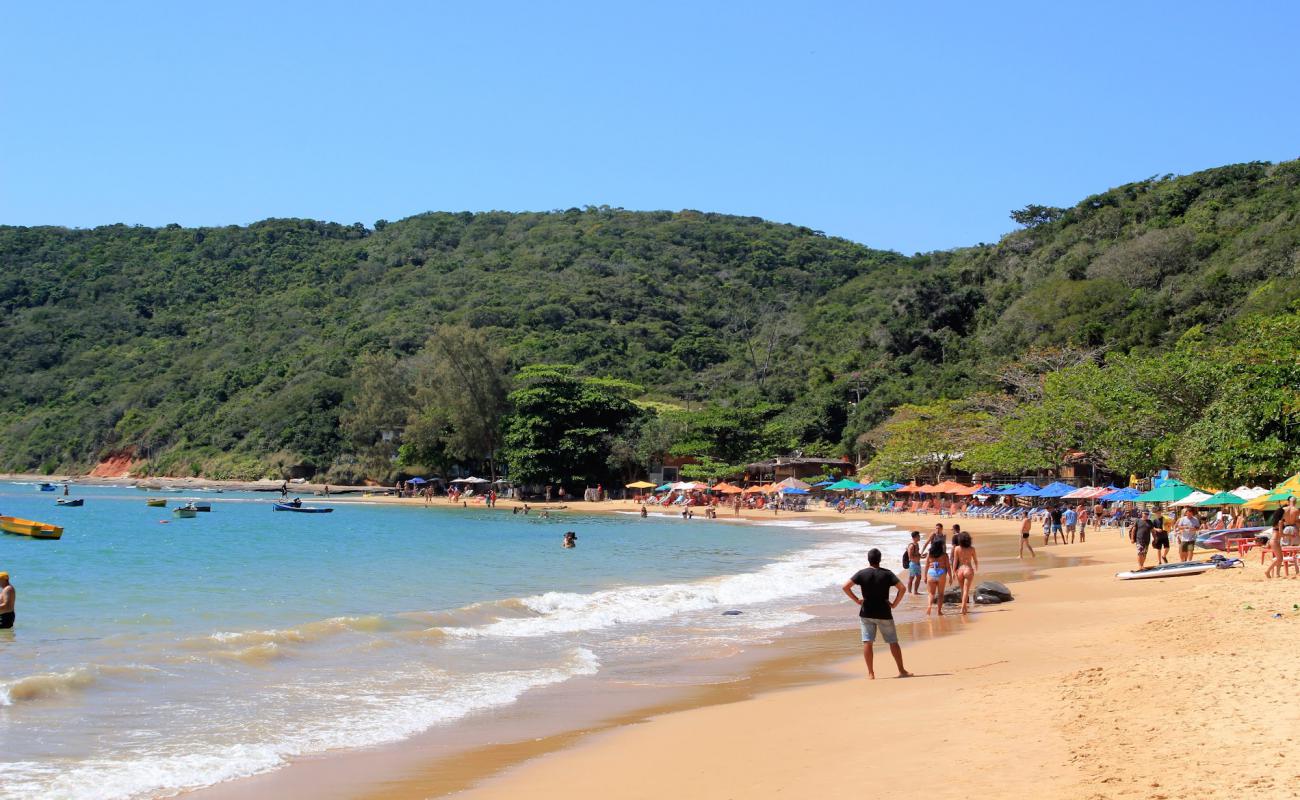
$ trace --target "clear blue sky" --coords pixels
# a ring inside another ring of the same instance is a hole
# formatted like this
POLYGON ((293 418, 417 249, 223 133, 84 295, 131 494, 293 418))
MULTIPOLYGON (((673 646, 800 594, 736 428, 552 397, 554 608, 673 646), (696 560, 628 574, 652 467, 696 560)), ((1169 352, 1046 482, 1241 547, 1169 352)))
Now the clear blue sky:
POLYGON ((1064 3, 694 2, 101 2, 10 2, 0 8, 0 223, 87 226, 109 223, 218 225, 286 215, 371 224, 429 210, 543 210, 601 203, 633 209, 696 209, 760 216, 907 252, 992 241, 1012 227, 1007 211, 1031 202, 1064 205, 1123 182, 1247 160, 1283 160, 1300 156, 1300 2, 1113 2, 1064 3))

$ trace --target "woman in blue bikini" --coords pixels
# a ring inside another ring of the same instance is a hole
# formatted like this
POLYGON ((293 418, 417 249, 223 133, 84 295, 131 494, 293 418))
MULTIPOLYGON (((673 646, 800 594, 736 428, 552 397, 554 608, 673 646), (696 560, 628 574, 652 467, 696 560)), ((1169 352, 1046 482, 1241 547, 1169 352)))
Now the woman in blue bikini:
POLYGON ((928 617, 932 609, 937 605, 937 615, 943 615, 943 596, 950 568, 945 539, 940 527, 927 543, 926 576, 929 593, 929 598, 926 613, 928 617))

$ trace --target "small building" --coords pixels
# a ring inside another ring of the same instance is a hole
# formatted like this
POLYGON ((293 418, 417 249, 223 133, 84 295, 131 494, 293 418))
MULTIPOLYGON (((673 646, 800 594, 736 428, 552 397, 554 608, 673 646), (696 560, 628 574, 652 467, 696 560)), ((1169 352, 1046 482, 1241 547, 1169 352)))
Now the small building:
POLYGON ((771 481, 778 482, 787 478, 800 479, 828 474, 837 475, 845 475, 854 472, 854 463, 845 458, 821 458, 790 455, 753 463, 746 465, 745 481, 771 481))

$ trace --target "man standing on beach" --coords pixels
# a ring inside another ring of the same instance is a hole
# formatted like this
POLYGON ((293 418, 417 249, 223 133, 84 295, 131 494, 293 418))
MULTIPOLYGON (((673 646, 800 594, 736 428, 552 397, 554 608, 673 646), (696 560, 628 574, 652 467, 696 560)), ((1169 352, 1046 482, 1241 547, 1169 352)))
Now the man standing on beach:
POLYGON ((1149 546, 1152 540, 1153 526, 1149 517, 1149 512, 1143 511, 1140 518, 1130 530, 1130 541, 1136 545, 1138 567, 1139 571, 1144 568, 1149 546))
POLYGON ((1065 534, 1068 535, 1069 543, 1073 544, 1075 540, 1076 527, 1078 519, 1078 515, 1072 507, 1068 507, 1064 510, 1062 518, 1065 528, 1065 534))
POLYGON ((911 540, 906 551, 908 576, 907 591, 913 594, 918 594, 922 581, 922 562, 920 548, 920 532, 913 530, 911 534, 911 540))
POLYGON ((16 589, 10 584, 8 572, 0 572, 0 629, 6 629, 13 628, 15 619, 16 589))
POLYGON ((1185 509, 1184 517, 1179 518, 1175 526, 1177 530, 1180 548, 1180 558, 1184 563, 1193 560, 1196 543, 1196 540, 1201 524, 1194 510, 1190 506, 1185 509))
POLYGON ((881 551, 873 547, 868 554, 869 566, 853 575, 842 587, 844 593, 860 606, 859 618, 864 652, 864 658, 870 679, 874 679, 873 644, 878 632, 888 645, 898 669, 898 677, 910 677, 904 666, 892 612, 902 600, 906 593, 906 587, 892 571, 880 567, 881 551), (861 600, 854 592, 855 585, 862 588, 861 600), (897 588, 892 603, 888 597, 891 588, 897 588))

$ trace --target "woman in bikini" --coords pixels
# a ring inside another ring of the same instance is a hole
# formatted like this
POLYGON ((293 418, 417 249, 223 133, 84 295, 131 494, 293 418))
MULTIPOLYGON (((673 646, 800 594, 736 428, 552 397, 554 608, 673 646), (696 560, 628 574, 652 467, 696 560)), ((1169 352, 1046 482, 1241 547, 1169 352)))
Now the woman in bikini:
POLYGON ((972 544, 972 539, 969 533, 962 533, 958 543, 954 548, 952 554, 952 560, 955 566, 955 575, 961 588, 961 602, 960 613, 964 614, 968 613, 969 596, 973 586, 975 574, 978 569, 978 556, 972 544))
POLYGON ((926 567, 925 571, 929 595, 926 615, 930 615, 932 609, 937 605, 937 615, 943 615, 943 596, 950 568, 945 539, 940 528, 931 537, 927 544, 926 567))

